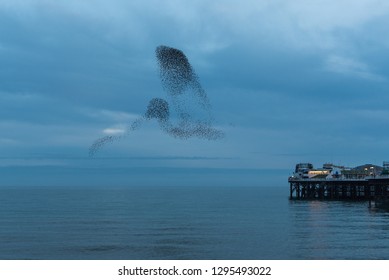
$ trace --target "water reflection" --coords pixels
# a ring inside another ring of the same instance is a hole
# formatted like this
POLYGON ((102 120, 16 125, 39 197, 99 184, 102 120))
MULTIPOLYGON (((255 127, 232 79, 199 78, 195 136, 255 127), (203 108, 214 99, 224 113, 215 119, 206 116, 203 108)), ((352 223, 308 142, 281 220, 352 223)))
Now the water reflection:
POLYGON ((299 250, 301 255, 305 258, 322 259, 388 259, 387 251, 389 248, 389 213, 376 210, 369 209, 367 202, 322 201, 291 201, 289 204, 289 211, 295 225, 291 228, 296 243, 295 250, 299 250))

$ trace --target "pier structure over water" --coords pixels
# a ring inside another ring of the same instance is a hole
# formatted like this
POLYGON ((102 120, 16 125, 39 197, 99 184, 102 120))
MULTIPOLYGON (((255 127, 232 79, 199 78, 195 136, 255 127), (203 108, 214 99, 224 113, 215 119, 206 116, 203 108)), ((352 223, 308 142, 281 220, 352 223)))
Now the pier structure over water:
POLYGON ((314 169, 312 165, 307 163, 297 164, 293 176, 289 177, 288 181, 290 185, 290 199, 305 200, 338 200, 369 201, 370 207, 373 200, 377 204, 385 203, 389 204, 389 164, 384 161, 384 167, 369 165, 365 165, 354 168, 349 168, 341 167, 330 164, 325 164, 321 169, 314 169))
POLYGON ((367 180, 340 180, 306 179, 297 179, 293 180, 289 180, 290 186, 290 198, 303 199, 333 199, 338 200, 342 199, 365 200, 369 200, 373 193, 373 190, 369 184, 367 180))

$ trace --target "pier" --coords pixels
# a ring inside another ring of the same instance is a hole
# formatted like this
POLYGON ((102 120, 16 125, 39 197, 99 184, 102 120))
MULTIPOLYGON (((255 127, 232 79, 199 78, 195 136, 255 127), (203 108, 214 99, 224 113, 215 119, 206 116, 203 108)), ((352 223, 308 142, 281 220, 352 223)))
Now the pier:
POLYGON ((298 179, 294 180, 289 180, 290 186, 290 199, 313 199, 344 200, 348 199, 355 200, 370 200, 374 193, 374 191, 372 187, 367 180, 337 180, 303 179, 299 180, 298 179))
POLYGON ((361 201, 369 201, 369 206, 371 206, 373 201, 375 206, 387 204, 389 207, 389 177, 386 171, 388 166, 381 167, 370 165, 366 165, 351 169, 347 169, 343 167, 337 170, 331 165, 325 164, 323 168, 314 170, 312 164, 303 163, 296 165, 296 169, 293 176, 289 177, 288 181, 290 186, 290 199, 301 200, 338 200, 361 201))

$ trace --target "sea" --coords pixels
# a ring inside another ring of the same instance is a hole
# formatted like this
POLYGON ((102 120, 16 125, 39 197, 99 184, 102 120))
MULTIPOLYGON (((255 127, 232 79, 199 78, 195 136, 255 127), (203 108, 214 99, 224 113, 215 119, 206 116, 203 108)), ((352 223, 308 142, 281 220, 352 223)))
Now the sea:
POLYGON ((289 186, 275 187, 91 187, 0 187, 0 260, 38 259, 51 260, 80 260, 84 259, 99 260, 123 259, 134 260, 182 260, 223 260, 258 259, 262 260, 349 259, 389 259, 389 213, 368 207, 367 202, 323 201, 292 201, 288 199, 289 186))

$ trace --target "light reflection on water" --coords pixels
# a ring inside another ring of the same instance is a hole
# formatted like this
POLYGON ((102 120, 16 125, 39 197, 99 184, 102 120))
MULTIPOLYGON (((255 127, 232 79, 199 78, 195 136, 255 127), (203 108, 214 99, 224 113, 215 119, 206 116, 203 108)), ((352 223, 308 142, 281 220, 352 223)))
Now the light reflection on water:
POLYGON ((298 241, 296 248, 304 259, 389 259, 389 235, 388 231, 389 213, 370 209, 367 202, 318 201, 290 201, 290 213, 293 213, 294 222, 293 233, 298 241))

